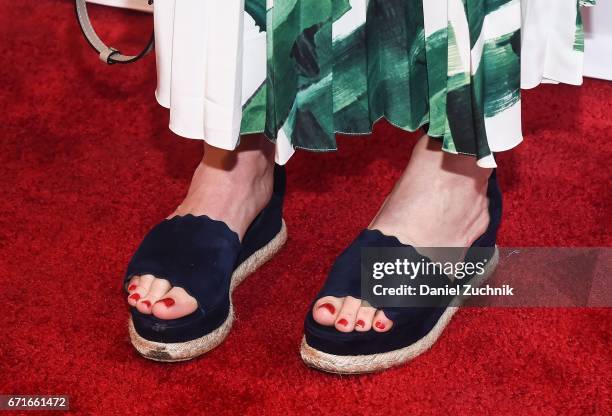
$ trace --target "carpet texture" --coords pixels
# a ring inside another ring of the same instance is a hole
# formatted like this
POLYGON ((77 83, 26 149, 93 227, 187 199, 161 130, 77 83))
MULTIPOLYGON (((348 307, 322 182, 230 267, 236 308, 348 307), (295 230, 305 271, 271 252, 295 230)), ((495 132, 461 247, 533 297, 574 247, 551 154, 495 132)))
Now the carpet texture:
MULTIPOLYGON (((404 367, 376 375, 338 378, 305 368, 298 356, 304 315, 334 258, 370 220, 405 165, 417 135, 401 132, 382 122, 371 138, 342 137, 338 153, 318 154, 300 152, 290 161, 286 217, 290 236, 287 247, 234 293, 238 320, 225 344, 197 361, 167 366, 141 359, 128 342, 126 305, 120 282, 130 256, 145 232, 171 211, 181 199, 200 155, 201 143, 177 138, 167 131, 168 113, 154 102, 155 70, 153 57, 133 66, 104 67, 85 43, 75 22, 71 1, 25 0, 17 2, 2 1, 0 19, 1 178, 0 196, 0 394, 70 394, 72 411, 89 414, 379 414, 611 414, 611 315, 609 309, 462 309, 432 350, 404 367)), ((610 246, 610 171, 612 128, 612 83, 588 79, 583 87, 545 86, 524 93, 525 143, 515 151, 497 156, 507 209, 499 243, 506 246, 610 246)), ((93 14, 105 37, 135 46, 147 39, 151 16, 97 9, 93 14)))

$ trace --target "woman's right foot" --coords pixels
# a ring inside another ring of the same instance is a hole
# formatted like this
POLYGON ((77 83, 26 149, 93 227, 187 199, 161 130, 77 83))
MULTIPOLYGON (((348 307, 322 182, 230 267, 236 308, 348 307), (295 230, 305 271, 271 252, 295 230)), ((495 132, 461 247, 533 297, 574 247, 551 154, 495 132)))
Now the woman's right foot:
MULTIPOLYGON (((223 222, 242 239, 250 224, 266 205, 271 197, 273 189, 274 157, 274 145, 263 136, 244 138, 240 146, 234 151, 228 151, 205 145, 204 157, 196 169, 186 197, 178 207, 168 218, 187 215, 204 216, 223 222)), ((189 315, 197 309, 197 301, 181 287, 173 287, 168 280, 149 275, 132 276, 128 286, 128 303, 144 314, 151 314, 161 319, 174 319, 189 315)))

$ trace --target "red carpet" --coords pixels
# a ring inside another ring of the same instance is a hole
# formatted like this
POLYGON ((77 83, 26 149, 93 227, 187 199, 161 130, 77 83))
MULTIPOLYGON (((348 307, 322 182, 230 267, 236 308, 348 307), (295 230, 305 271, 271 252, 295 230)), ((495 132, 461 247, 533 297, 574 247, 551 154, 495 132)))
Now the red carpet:
MULTIPOLYGON (((153 58, 129 67, 104 67, 86 45, 74 21, 72 1, 26 0, 17 2, 3 1, 0 17, 0 102, 1 106, 0 259, 0 394, 68 394, 73 412, 89 414, 366 414, 611 414, 611 310, 463 309, 432 350, 408 365, 379 375, 344 377, 325 375, 306 368, 298 357, 303 317, 334 257, 372 217, 407 160, 417 134, 405 134, 381 123, 372 138, 340 138, 340 152, 329 154, 299 153, 290 163, 286 217, 291 237, 285 250, 236 291, 237 323, 227 342, 204 358, 183 364, 161 365, 139 358, 127 340, 127 310, 119 283, 130 255, 148 228, 170 212, 181 198, 200 153, 200 143, 176 138, 167 131, 167 112, 154 102, 155 71, 153 58)), ((525 142, 518 150, 499 156, 507 209, 499 244, 507 246, 610 246, 610 170, 612 130, 612 83, 588 79, 582 89, 566 86, 546 86, 524 93, 525 142)), ((145 41, 149 17, 102 12, 95 15, 116 26, 110 37, 145 41)))

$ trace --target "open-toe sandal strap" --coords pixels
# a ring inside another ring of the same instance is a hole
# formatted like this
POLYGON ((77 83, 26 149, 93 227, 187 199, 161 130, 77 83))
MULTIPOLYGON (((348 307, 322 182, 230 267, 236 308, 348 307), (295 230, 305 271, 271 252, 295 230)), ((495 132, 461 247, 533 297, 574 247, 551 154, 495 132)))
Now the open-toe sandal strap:
POLYGON ((200 309, 204 310, 224 302, 228 296, 231 278, 241 247, 239 237, 225 223, 203 216, 186 215, 165 220, 156 226, 147 234, 129 263, 124 282, 126 286, 133 276, 150 274, 158 278, 167 279, 173 287, 181 287, 197 300, 200 309))
MULTIPOLYGON (((414 247, 403 244, 395 237, 385 235, 379 231, 366 229, 362 231, 349 247, 339 256, 333 266, 323 287, 317 296, 315 301, 327 296, 340 297, 350 296, 359 299, 363 299, 361 291, 361 259, 363 248, 403 248, 409 261, 416 263, 426 263, 431 261, 429 258, 419 253, 414 247)), ((395 323, 399 323, 413 321, 417 316, 431 314, 427 309, 436 308, 438 304, 444 304, 444 299, 431 299, 431 306, 421 307, 380 307, 388 318, 395 323)), ((441 286, 452 283, 445 275, 438 276, 427 276, 427 282, 437 286, 441 286)))
POLYGON ((357 237, 340 255, 335 261, 322 288, 316 298, 315 302, 320 299, 327 296, 340 297, 350 296, 356 298, 361 298, 361 261, 362 249, 370 247, 407 247, 400 242, 396 237, 387 236, 377 230, 364 229, 357 237))

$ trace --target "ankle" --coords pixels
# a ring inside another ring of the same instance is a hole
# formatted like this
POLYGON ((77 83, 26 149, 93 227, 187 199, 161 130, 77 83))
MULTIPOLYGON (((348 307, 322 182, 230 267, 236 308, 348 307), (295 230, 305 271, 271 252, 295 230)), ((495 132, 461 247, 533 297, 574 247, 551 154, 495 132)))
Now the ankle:
POLYGON ((484 169, 477 166, 473 157, 443 153, 434 141, 424 139, 417 147, 406 170, 370 226, 381 231, 385 234, 397 236, 403 243, 423 247, 468 247, 488 228, 489 220, 487 190, 492 169, 484 169))
POLYGON ((246 169, 255 172, 267 169, 274 165, 275 148, 274 144, 263 136, 254 136, 250 137, 243 137, 241 142, 237 148, 233 150, 228 150, 215 147, 204 143, 204 153, 201 163, 212 168, 225 171, 242 170, 246 169))
POLYGON ((204 156, 195 171, 186 197, 181 204, 171 216, 188 214, 199 215, 205 215, 224 222, 242 238, 244 233, 254 218, 266 205, 269 201, 273 192, 274 174, 274 146, 266 138, 256 138, 245 139, 234 152, 205 145, 204 156))
POLYGON ((203 157, 197 169, 205 171, 209 174, 218 178, 224 186, 228 186, 245 185, 247 188, 259 183, 270 181, 273 175, 275 147, 269 140, 262 136, 254 136, 256 137, 243 138, 241 143, 236 149, 231 151, 218 148, 205 144, 204 153, 203 157))

